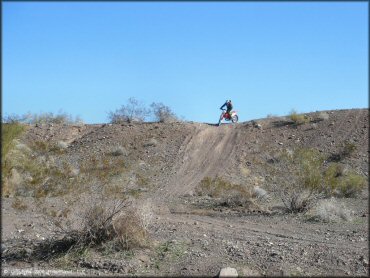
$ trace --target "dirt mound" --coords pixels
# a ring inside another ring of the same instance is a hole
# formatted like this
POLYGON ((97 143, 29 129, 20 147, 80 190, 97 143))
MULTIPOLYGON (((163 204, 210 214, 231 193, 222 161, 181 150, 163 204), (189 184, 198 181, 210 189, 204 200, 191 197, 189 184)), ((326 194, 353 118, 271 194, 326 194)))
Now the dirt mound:
MULTIPOLYGON (((93 164, 103 163, 104 168, 97 168, 97 173, 108 171, 113 164, 122 163, 122 169, 115 167, 108 175, 112 184, 121 191, 126 188, 142 192, 135 198, 138 203, 150 200, 156 217, 151 227, 151 235, 157 244, 154 250, 137 251, 126 265, 124 273, 174 275, 216 275, 223 266, 235 267, 241 275, 255 274, 267 275, 368 275, 368 246, 367 241, 368 193, 366 189, 359 197, 341 199, 352 213, 353 222, 337 223, 312 223, 303 215, 267 214, 256 206, 248 210, 244 208, 214 207, 210 196, 195 196, 195 190, 203 179, 219 177, 231 184, 238 184, 251 188, 259 185, 273 195, 273 189, 268 181, 271 174, 268 167, 277 161, 277 154, 283 151, 290 152, 299 148, 313 148, 328 157, 337 158, 346 144, 352 146, 351 155, 341 157, 339 163, 345 168, 368 177, 368 135, 369 121, 367 109, 323 111, 306 114, 307 123, 297 125, 288 117, 272 117, 232 125, 225 124, 218 127, 211 124, 186 122, 85 125, 45 125, 31 126, 21 139, 22 143, 32 147, 38 141, 51 146, 58 145, 63 147, 62 151, 45 155, 66 163, 76 170, 77 175, 89 160, 93 164)), ((14 204, 15 197, 3 198, 3 240, 10 240, 21 236, 31 238, 47 233, 36 226, 50 227, 47 221, 41 218, 32 197, 23 198, 27 208, 21 214, 14 204)), ((46 198, 45 206, 62 211, 66 197, 46 198)), ((78 203, 68 204, 68 209, 77 214, 81 211, 78 203)), ((278 170, 289 178, 290 172, 282 168, 278 170)), ((98 262, 104 259, 97 257, 88 259, 98 262)), ((101 175, 91 181, 97 185, 101 175)), ((263 200, 258 204, 262 206, 271 201, 263 200)), ((85 191, 85 198, 90 198, 85 191)))

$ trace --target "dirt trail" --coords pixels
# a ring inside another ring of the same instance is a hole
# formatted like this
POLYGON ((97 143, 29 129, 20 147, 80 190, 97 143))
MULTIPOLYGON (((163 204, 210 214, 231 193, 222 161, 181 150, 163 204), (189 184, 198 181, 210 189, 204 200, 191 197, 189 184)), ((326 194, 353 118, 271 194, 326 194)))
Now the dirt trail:
POLYGON ((171 198, 171 199, 187 193, 191 192, 198 183, 205 177, 209 176, 211 177, 221 173, 224 168, 227 164, 227 157, 231 154, 236 142, 237 134, 236 126, 226 125, 218 127, 202 124, 196 127, 193 133, 188 136, 180 150, 179 159, 173 170, 173 175, 166 186, 164 195, 162 192, 162 194, 166 199, 171 198))

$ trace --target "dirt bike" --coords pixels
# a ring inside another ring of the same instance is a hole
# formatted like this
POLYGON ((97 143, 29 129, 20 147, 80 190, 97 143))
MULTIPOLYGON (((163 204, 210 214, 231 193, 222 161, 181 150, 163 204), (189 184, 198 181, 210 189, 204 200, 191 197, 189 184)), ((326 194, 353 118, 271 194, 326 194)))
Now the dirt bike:
POLYGON ((236 111, 231 111, 230 114, 225 112, 227 111, 223 109, 222 108, 222 112, 219 120, 218 125, 220 125, 222 120, 225 119, 225 121, 232 121, 232 123, 237 123, 238 121, 238 116, 236 111))

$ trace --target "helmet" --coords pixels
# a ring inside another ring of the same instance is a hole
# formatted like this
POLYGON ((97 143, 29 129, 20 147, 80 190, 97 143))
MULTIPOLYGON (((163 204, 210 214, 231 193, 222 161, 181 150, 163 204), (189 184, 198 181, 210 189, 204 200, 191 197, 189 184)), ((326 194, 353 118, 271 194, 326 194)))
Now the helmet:
POLYGON ((229 103, 232 101, 230 100, 225 101, 228 103, 229 103))

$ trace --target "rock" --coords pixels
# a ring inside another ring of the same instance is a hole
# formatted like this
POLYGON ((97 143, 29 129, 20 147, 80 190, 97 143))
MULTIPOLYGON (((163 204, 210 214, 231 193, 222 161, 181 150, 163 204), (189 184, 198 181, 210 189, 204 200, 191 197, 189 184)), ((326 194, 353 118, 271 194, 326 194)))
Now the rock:
POLYGON ((238 274, 236 269, 235 268, 227 267, 225 268, 223 268, 220 270, 219 277, 238 277, 238 274))

